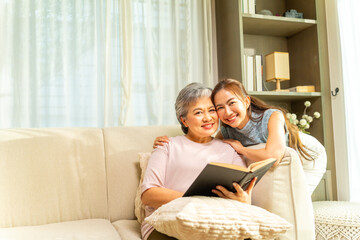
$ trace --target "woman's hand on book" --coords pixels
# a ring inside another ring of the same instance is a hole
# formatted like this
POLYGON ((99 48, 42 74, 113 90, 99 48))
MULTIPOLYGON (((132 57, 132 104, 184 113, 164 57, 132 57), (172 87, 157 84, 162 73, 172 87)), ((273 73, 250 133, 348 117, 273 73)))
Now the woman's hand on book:
POLYGON ((160 136, 158 137, 154 140, 153 149, 154 147, 154 149, 158 147, 156 146, 163 146, 165 142, 166 143, 169 143, 169 138, 166 136, 160 136))
POLYGON ((251 204, 251 197, 253 188, 255 184, 257 177, 253 178, 248 187, 245 191, 242 189, 238 183, 233 183, 236 192, 232 192, 227 190, 227 189, 222 186, 217 186, 216 189, 214 189, 211 191, 219 196, 219 197, 229 199, 235 200, 246 203, 251 204))

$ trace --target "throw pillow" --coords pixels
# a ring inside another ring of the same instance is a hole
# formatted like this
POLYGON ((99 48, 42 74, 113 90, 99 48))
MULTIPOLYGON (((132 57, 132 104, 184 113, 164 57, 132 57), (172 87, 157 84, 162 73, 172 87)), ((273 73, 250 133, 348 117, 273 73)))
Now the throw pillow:
POLYGON ((144 220, 152 225, 156 230, 170 236, 180 239, 242 239, 251 238, 252 240, 259 239, 272 239, 287 231, 292 226, 286 220, 261 208, 251 205, 233 200, 213 197, 194 196, 196 197, 185 197, 176 199, 160 207, 151 215, 144 220))
POLYGON ((137 221, 141 224, 144 220, 145 216, 145 212, 144 205, 141 200, 141 185, 143 181, 143 179, 147 166, 149 158, 150 158, 151 152, 147 152, 143 153, 139 153, 139 164, 140 162, 141 175, 139 183, 136 194, 135 201, 135 216, 137 217, 137 221))

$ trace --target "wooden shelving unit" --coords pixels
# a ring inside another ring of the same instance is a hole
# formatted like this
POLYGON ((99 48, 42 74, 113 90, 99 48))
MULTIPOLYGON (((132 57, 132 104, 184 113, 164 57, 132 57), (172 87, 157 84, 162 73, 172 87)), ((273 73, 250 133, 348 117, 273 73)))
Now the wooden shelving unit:
MULTIPOLYGON (((244 56, 249 49, 253 51, 255 55, 261 55, 263 59, 263 79, 265 79, 265 72, 266 66, 265 55, 276 51, 289 53, 290 71, 290 80, 281 82, 281 88, 285 89, 297 86, 314 85, 316 92, 305 93, 301 92, 274 92, 275 83, 263 81, 264 91, 259 92, 251 91, 248 95, 257 97, 263 100, 287 108, 288 112, 297 113, 300 117, 304 109, 304 101, 309 100, 312 104, 308 112, 311 114, 316 111, 321 112, 321 121, 315 121, 311 124, 310 133, 328 148, 328 165, 330 170, 334 167, 333 145, 331 102, 327 47, 327 38, 325 18, 325 0, 306 0, 302 1, 294 0, 256 0, 256 13, 264 9, 272 11, 273 16, 243 13, 242 8, 242 0, 215 0, 215 7, 218 65, 219 78, 232 78, 242 82, 246 78, 244 56), (294 9, 304 14, 304 19, 282 17, 283 13, 289 9, 294 9)), ((333 187, 333 192, 336 192, 336 187, 333 187)), ((335 183, 335 175, 332 179, 335 183)))
MULTIPOLYGON (((242 82, 246 75, 245 74, 246 65, 243 61, 246 49, 250 49, 257 55, 261 55, 263 60, 263 79, 265 79, 265 71, 266 67, 265 56, 266 55, 275 51, 284 52, 289 52, 290 68, 290 81, 285 81, 281 83, 281 88, 286 89, 291 87, 307 85, 314 85, 316 92, 305 93, 301 92, 274 92, 275 86, 275 82, 267 82, 263 80, 263 87, 268 91, 254 92, 249 92, 250 95, 257 97, 265 101, 280 105, 287 108, 289 112, 299 113, 303 112, 304 105, 304 101, 308 100, 312 102, 311 110, 315 111, 322 112, 322 96, 321 75, 319 61, 320 57, 319 54, 318 23, 316 11, 316 0, 299 1, 291 0, 256 0, 256 11, 265 9, 269 10, 274 14, 282 15, 286 11, 290 9, 295 9, 299 12, 303 12, 305 19, 242 13, 242 0, 216 0, 215 8, 216 14, 219 73, 219 78, 228 77, 236 79, 242 82)), ((312 124, 311 132, 320 142, 324 142, 323 124, 312 124)))

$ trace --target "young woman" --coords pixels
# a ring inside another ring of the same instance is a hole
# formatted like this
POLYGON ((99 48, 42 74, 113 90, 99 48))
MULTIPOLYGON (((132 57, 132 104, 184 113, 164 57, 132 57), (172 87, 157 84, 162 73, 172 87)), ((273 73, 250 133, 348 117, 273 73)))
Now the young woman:
MULTIPOLYGON (((314 138, 308 135, 300 133, 296 126, 289 123, 285 116, 286 111, 278 107, 267 104, 256 97, 250 97, 240 82, 233 79, 222 79, 215 87, 212 93, 211 98, 215 106, 218 115, 222 123, 221 130, 216 137, 231 145, 237 152, 253 161, 258 161, 272 157, 278 160, 276 164, 282 159, 286 145, 296 150, 303 162, 303 165, 308 182, 310 194, 314 190, 326 169, 326 155, 324 147, 314 138), (254 144, 265 143, 264 147, 259 149, 247 148, 254 144), (311 142, 311 145, 304 146, 301 139, 311 142), (313 162, 314 158, 317 165, 315 166, 313 162)), ((167 136, 156 138, 154 143, 154 147, 167 141, 167 136)))
MULTIPOLYGON (((142 202, 146 205, 145 210, 147 217, 160 206, 182 196, 209 161, 210 162, 219 162, 236 164, 245 166, 243 159, 236 153, 232 147, 218 139, 214 139, 212 136, 218 128, 218 116, 215 108, 210 98, 211 93, 211 89, 203 87, 201 84, 193 83, 181 90, 176 100, 175 107, 177 118, 185 135, 168 139, 167 143, 157 147, 152 153, 144 176, 144 180, 142 184, 142 202)), ((212 191, 220 197, 232 199, 251 204, 251 193, 256 179, 254 178, 246 191, 242 190, 238 184, 234 184, 236 191, 235 193, 228 191, 223 186, 219 186, 212 191)), ((148 224, 144 222, 141 229, 143 239, 172 239, 156 231, 148 224)))
POLYGON ((240 82, 232 79, 223 79, 215 87, 211 96, 219 117, 222 122, 221 130, 217 137, 225 139, 224 142, 228 143, 240 154, 254 161, 265 159, 271 157, 275 157, 280 161, 284 153, 285 146, 289 146, 297 151, 302 162, 303 167, 310 194, 313 192, 320 181, 327 167, 327 158, 325 149, 319 141, 310 135, 299 132, 298 128, 290 123, 285 116, 287 111, 281 108, 267 104, 256 97, 250 97, 240 82), (248 146, 265 142, 265 148, 257 149, 248 148, 248 146))
POLYGON ((249 96, 241 83, 232 79, 223 79, 215 87, 212 93, 211 98, 214 103, 219 117, 223 124, 217 138, 226 139, 224 141, 230 144, 237 152, 254 161, 262 160, 270 157, 274 157, 280 160, 283 156, 285 148, 287 145, 296 150, 304 157, 310 161, 311 157, 307 152, 300 141, 298 128, 288 122, 285 116, 286 111, 278 107, 269 105, 257 98, 249 96), (252 149, 246 147, 259 143, 266 143, 265 147, 261 149, 252 149))

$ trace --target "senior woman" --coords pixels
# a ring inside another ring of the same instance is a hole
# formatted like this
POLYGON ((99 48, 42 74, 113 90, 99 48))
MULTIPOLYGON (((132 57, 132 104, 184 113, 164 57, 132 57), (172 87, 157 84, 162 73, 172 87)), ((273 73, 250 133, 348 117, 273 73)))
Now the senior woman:
MULTIPOLYGON (((245 166, 245 163, 231 146, 219 140, 212 137, 218 127, 218 117, 214 106, 210 98, 212 90, 198 83, 191 83, 181 90, 176 100, 175 107, 177 118, 185 135, 171 138, 169 142, 153 150, 144 176, 144 180, 142 184, 142 201, 145 206, 146 216, 148 216, 159 207, 177 198, 182 197, 184 193, 206 165, 210 162, 219 162, 235 164, 245 166)), ((238 184, 234 184, 236 192, 231 192, 221 186, 217 186, 213 191, 217 196, 224 198, 232 199, 251 204, 251 193, 256 179, 254 179, 246 191, 242 190, 238 184)), ((155 239, 174 239, 154 230, 152 226, 144 222, 141 228, 142 238, 150 240, 155 239)))

